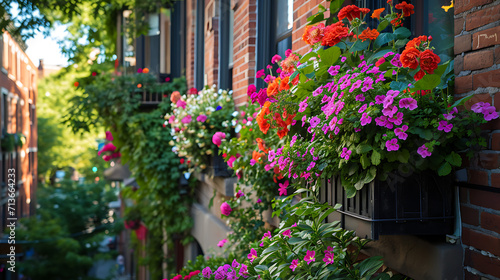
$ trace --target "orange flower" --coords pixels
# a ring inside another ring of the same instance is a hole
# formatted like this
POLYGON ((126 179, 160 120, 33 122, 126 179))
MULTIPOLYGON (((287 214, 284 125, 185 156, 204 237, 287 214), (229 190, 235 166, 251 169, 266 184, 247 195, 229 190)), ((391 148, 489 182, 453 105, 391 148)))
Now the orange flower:
POLYGON ((299 61, 299 57, 296 55, 292 53, 285 59, 281 61, 281 67, 283 72, 288 73, 293 73, 295 69, 296 61, 297 63, 299 61))
POLYGON ((351 21, 355 18, 360 18, 361 11, 360 8, 354 5, 348 5, 340 10, 338 14, 338 18, 340 21, 346 18, 350 21, 351 21))
POLYGON ((271 103, 268 101, 267 100, 261 110, 256 119, 260 129, 266 135, 270 127, 270 125, 268 121, 269 120, 265 118, 265 115, 269 113, 269 107, 271 103))
POLYGON ((378 18, 376 19, 380 20, 380 15, 385 9, 386 8, 382 8, 374 10, 371 16, 371 18, 378 18))
POLYGON ((257 138, 256 140, 258 144, 259 150, 263 151, 264 154, 268 152, 269 150, 266 146, 264 140, 260 138, 257 138))
POLYGON ((418 60, 417 60, 420 54, 420 51, 414 48, 408 48, 410 49, 405 49, 402 53, 400 57, 400 61, 402 62, 403 67, 407 67, 412 69, 416 69, 417 68, 419 64, 418 60))
POLYGON ((279 91, 288 90, 290 89, 289 82, 289 78, 288 76, 286 77, 285 78, 281 80, 279 87, 279 91))
POLYGON ((170 99, 172 103, 176 104, 177 102, 177 101, 181 99, 181 96, 179 91, 176 91, 172 92, 170 99))
MULTIPOLYGON (((256 161, 257 163, 261 157, 265 155, 265 153, 260 153, 256 151, 253 151, 252 155, 252 159, 256 161)), ((258 139, 260 139, 259 137, 258 139)))
POLYGON ((149 69, 147 68, 143 68, 142 73, 146 73, 145 74, 149 73, 149 69))
POLYGON ((360 10, 363 15, 363 17, 370 12, 370 9, 366 8, 360 8, 360 10))
POLYGON ((414 6, 411 4, 406 3, 406 1, 404 1, 396 5, 395 6, 396 9, 401 9, 404 17, 407 17, 414 13, 414 6))
POLYGON ((396 27, 402 26, 402 23, 401 14, 397 14, 397 17, 395 19, 391 20, 391 24, 395 27, 396 27))
POLYGON ((323 37, 323 32, 325 27, 323 22, 319 24, 314 26, 310 25, 306 26, 305 32, 304 33, 302 37, 303 41, 310 45, 312 45, 318 42, 320 42, 323 37))
POLYGON ((280 78, 276 78, 276 79, 272 81, 269 85, 267 89, 267 95, 268 97, 272 97, 276 95, 278 92, 279 87, 281 79, 280 78))
POLYGON ((428 41, 427 40, 427 36, 423 35, 418 37, 417 37, 411 40, 407 43, 405 47, 406 49, 411 48, 418 48, 422 42, 428 41))
POLYGON ((420 54, 420 68, 430 74, 433 74, 434 70, 438 67, 438 63, 440 62, 440 58, 431 50, 427 49, 420 54))
POLYGON ((287 135, 288 131, 289 131, 287 127, 285 127, 279 130, 278 131, 277 133, 280 139, 281 139, 285 136, 287 135))
POLYGON ((387 3, 391 5, 392 5, 392 0, 387 0, 387 3))
POLYGON ((363 30, 361 34, 359 35, 359 39, 363 40, 361 41, 370 40, 374 40, 379 36, 379 32, 376 29, 370 30, 369 26, 367 29, 363 30))
POLYGON ((340 21, 336 23, 325 27, 323 40, 321 44, 321 45, 326 46, 333 46, 340 42, 342 38, 348 37, 348 33, 349 29, 343 25, 344 24, 340 21))
POLYGON ((292 84, 294 85, 297 85, 299 81, 299 75, 298 75, 292 80, 292 84))

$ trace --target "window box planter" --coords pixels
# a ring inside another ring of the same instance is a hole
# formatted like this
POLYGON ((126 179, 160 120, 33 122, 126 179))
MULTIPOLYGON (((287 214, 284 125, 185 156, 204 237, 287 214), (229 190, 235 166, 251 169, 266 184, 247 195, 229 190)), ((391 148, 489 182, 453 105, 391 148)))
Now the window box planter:
POLYGON ((216 149, 216 154, 210 158, 210 166, 207 167, 207 173, 216 177, 232 177, 234 174, 233 170, 229 168, 227 164, 222 156, 218 154, 218 149, 216 149))
POLYGON ((328 217, 328 221, 340 220, 343 227, 350 230, 355 230, 358 236, 378 240, 380 235, 444 235, 453 233, 455 220, 454 193, 453 181, 451 176, 441 177, 431 171, 404 177, 400 175, 391 174, 386 182, 376 181, 366 185, 352 198, 347 198, 339 178, 333 178, 325 181, 320 194, 322 201, 333 205, 342 203, 342 208, 328 217))

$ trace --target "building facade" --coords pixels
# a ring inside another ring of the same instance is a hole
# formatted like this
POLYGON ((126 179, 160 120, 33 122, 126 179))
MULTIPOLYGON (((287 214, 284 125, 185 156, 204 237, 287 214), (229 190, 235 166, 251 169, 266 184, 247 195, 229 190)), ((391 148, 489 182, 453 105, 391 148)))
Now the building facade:
MULTIPOLYGON (((151 17, 158 23, 157 32, 141 39, 141 46, 151 47, 153 42, 159 51, 157 66, 150 65, 152 56, 134 59, 135 66, 159 70, 159 75, 186 76, 189 87, 200 89, 205 85, 216 85, 220 88, 231 89, 237 107, 246 103, 248 85, 260 83, 255 77, 256 71, 266 67, 275 53, 283 56, 288 48, 303 54, 308 51, 308 47, 302 40, 307 18, 316 13, 320 4, 328 8, 329 1, 323 0, 187 0, 176 3, 176 8, 172 14, 160 13, 151 17)), ((463 169, 457 174, 459 199, 455 235, 448 241, 435 242, 417 237, 400 237, 382 240, 379 247, 394 245, 392 252, 374 247, 377 254, 382 254, 392 268, 416 279, 500 279, 500 120, 496 119, 483 126, 484 134, 488 140, 488 147, 469 161, 464 161, 463 169), (418 248, 420 254, 408 254, 418 248)), ((455 94, 457 98, 474 95, 467 103, 468 107, 477 102, 489 102, 500 110, 500 97, 496 96, 500 89, 500 1, 490 0, 424 0, 420 1, 407 1, 415 5, 415 14, 403 25, 410 29, 413 36, 432 35, 438 52, 444 58, 455 59, 455 94)), ((197 204, 193 206, 192 212, 195 222, 192 234, 198 240, 190 247, 186 248, 184 257, 189 260, 196 255, 217 249, 216 245, 229 230, 220 218, 219 206, 223 197, 231 197, 234 193, 231 179, 211 178, 200 178, 197 204), (207 206, 215 189, 216 193, 213 207, 209 210, 207 206)), ((354 4, 372 9, 386 6, 386 0, 346 0, 344 5, 354 4)), ((125 47, 122 43, 120 61, 126 62, 125 47)), ((136 47, 136 51, 140 53, 142 47, 136 47)))
MULTIPOLYGON (((0 37, 0 111, 1 127, 0 154, 1 158, 0 165, 1 186, 0 207, 1 224, 0 228, 4 234, 9 222, 8 218, 18 218, 27 217, 34 214, 36 210, 36 204, 35 195, 37 187, 37 124, 36 111, 38 70, 25 53, 24 43, 20 43, 6 31, 0 37), (10 193, 16 193, 13 199, 10 193)), ((0 252, 1 263, 5 264, 5 249, 0 252)), ((0 246, 7 246, 4 241, 7 236, 3 236, 0 246)), ((16 254, 23 254, 17 250, 16 254)))

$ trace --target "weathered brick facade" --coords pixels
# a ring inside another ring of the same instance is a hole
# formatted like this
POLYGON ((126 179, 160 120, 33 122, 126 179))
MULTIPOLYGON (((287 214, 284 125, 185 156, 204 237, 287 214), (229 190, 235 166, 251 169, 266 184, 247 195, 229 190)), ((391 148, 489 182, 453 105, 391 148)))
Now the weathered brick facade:
MULTIPOLYGON (((500 279, 500 132, 500 121, 497 119, 483 126, 484 132, 488 139, 488 149, 481 152, 467 163, 468 168, 467 177, 468 182, 485 188, 460 188, 462 230, 462 240, 465 254, 464 267, 465 279, 500 279)), ((458 97, 470 95, 475 95, 465 106, 470 106, 477 102, 488 102, 494 104, 496 108, 500 109, 500 71, 499 67, 500 55, 500 2, 491 0, 458 0, 455 4, 455 67, 456 81, 455 92, 458 97)))

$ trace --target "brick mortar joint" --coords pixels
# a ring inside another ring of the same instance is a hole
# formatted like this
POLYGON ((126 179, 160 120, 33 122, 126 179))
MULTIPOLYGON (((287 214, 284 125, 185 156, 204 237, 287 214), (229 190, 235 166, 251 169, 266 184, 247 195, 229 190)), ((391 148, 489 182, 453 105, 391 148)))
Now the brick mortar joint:
MULTIPOLYGON (((487 208, 473 204, 469 203, 471 202, 465 202, 467 203, 462 203, 460 204, 471 209, 478 210, 479 215, 484 212, 486 213, 500 216, 500 210, 498 210, 487 208)), ((466 224, 464 225, 468 225, 470 224, 466 224)), ((494 188, 493 186, 492 188, 494 188)), ((472 226, 471 224, 470 226, 472 226)), ((468 226, 467 228, 469 228, 468 226)), ((500 238, 500 235, 499 236, 500 238)))
POLYGON ((487 68, 474 70, 464 70, 459 73, 460 74, 455 77, 459 77, 470 76, 480 74, 500 69, 500 64, 493 64, 493 65, 487 68))
MULTIPOLYGON (((473 34, 482 31, 500 26, 500 22, 499 21, 495 21, 479 27, 473 29, 468 31, 464 29, 462 31, 459 35, 455 35, 455 37, 459 36, 460 35, 464 35, 473 34)), ((465 20, 465 22, 465 27, 467 24, 465 20)))
POLYGON ((468 224, 462 224, 463 227, 477 231, 483 234, 485 234, 495 238, 500 239, 500 234, 496 232, 482 228, 482 227, 470 225, 468 224))
POLYGON ((466 15, 476 12, 480 10, 488 9, 489 8, 498 5, 497 1, 492 1, 492 3, 490 3, 478 6, 475 6, 470 9, 457 14, 454 14, 454 17, 466 15))
POLYGON ((464 270, 466 270, 474 275, 484 277, 486 277, 492 280, 500 280, 500 278, 495 277, 481 272, 476 269, 469 266, 464 266, 464 270))
POLYGON ((464 249, 469 249, 469 250, 474 252, 479 253, 484 256, 491 257, 489 258, 495 259, 500 261, 500 257, 495 255, 490 252, 484 250, 480 250, 474 247, 469 245, 463 244, 464 249))

